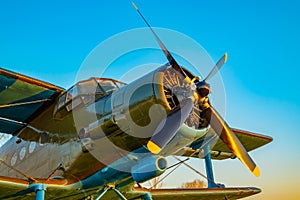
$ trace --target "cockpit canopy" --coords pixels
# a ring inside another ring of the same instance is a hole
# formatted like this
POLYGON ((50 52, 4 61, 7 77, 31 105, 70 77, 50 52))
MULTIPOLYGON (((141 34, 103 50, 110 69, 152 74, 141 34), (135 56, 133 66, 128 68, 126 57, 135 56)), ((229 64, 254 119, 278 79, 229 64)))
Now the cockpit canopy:
POLYGON ((109 94, 125 85, 125 83, 113 79, 103 78, 90 78, 90 79, 78 82, 60 96, 54 111, 54 117, 58 119, 62 119, 67 113, 81 105, 86 105, 100 98, 109 94))

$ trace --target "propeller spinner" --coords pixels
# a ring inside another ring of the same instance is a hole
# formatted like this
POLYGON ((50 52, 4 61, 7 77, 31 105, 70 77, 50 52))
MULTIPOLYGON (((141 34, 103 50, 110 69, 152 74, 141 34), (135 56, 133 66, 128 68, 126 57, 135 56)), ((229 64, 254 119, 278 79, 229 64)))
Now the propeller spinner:
MULTIPOLYGON (((204 118, 207 120, 211 127, 225 144, 226 144, 236 157, 238 157, 243 164, 257 177, 261 174, 258 167, 249 155, 247 151, 237 137, 233 132, 229 126, 216 110, 211 105, 209 101, 208 95, 211 93, 210 86, 207 82, 210 79, 217 73, 226 62, 228 57, 226 52, 223 57, 218 61, 204 80, 195 83, 199 97, 199 104, 201 105, 204 118)), ((186 75, 185 71, 182 68, 167 49, 158 36, 144 17, 138 9, 136 5, 132 2, 133 5, 146 24, 150 29, 166 57, 171 66, 180 73, 184 76, 186 81, 194 84, 190 77, 186 75)), ((158 141, 155 137, 154 137, 149 140, 148 147, 158 146, 160 150, 160 148, 165 146, 166 144, 158 141)), ((196 80, 197 78, 193 76, 192 80, 196 80)), ((169 141, 167 138, 162 141, 169 141)), ((168 135, 164 135, 163 137, 168 137, 168 135)), ((152 153, 158 153, 157 150, 152 153)), ((149 150, 151 151, 151 147, 149 150)))

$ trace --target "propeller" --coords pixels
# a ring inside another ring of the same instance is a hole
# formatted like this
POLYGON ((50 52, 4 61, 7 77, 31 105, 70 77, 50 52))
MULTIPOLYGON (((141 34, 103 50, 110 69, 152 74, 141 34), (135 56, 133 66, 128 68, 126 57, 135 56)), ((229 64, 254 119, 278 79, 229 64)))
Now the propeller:
MULTIPOLYGON (((228 57, 227 52, 218 61, 207 76, 201 81, 195 83, 197 91, 199 95, 199 104, 201 105, 204 118, 208 121, 210 125, 223 142, 225 143, 235 156, 239 158, 242 163, 257 177, 261 174, 258 167, 249 155, 247 151, 234 133, 225 121, 215 109, 211 105, 207 96, 211 93, 210 86, 207 82, 210 79, 217 73, 226 62, 228 57)), ((191 79, 186 74, 182 68, 167 49, 158 36, 154 31, 150 25, 138 9, 136 5, 132 1, 132 4, 142 18, 146 24, 150 29, 170 64, 173 68, 179 72, 184 76, 186 81, 192 84, 198 78, 194 77, 191 82, 191 79)), ((172 139, 167 137, 171 135, 169 134, 162 136, 162 134, 155 134, 149 141, 147 146, 149 150, 153 149, 152 153, 158 153, 162 147, 163 147, 172 139)), ((187 105, 184 112, 185 113, 189 110, 187 105)), ((173 122, 175 120, 170 120, 173 122)), ((186 104, 189 105, 189 103, 186 104)))
POLYGON ((260 174, 259 168, 257 167, 255 163, 251 158, 244 147, 228 125, 225 121, 215 109, 209 104, 209 105, 204 111, 204 115, 207 120, 210 124, 211 126, 225 144, 226 144, 236 157, 238 157, 241 161, 254 175, 258 177, 260 174))
POLYGON ((194 105, 193 101, 191 98, 187 98, 180 104, 181 108, 174 111, 164 120, 159 124, 158 129, 162 129, 155 133, 153 135, 147 144, 147 146, 148 150, 155 154, 158 154, 172 138, 173 138, 177 131, 184 122, 192 110, 192 109, 194 105))
POLYGON ((222 58, 218 60, 218 61, 210 72, 204 80, 205 82, 214 76, 221 68, 227 61, 228 57, 228 55, 229 54, 225 53, 222 58))
POLYGON ((199 100, 202 105, 203 115, 210 125, 214 130, 219 137, 228 147, 232 151, 235 156, 239 158, 242 163, 257 177, 261 174, 258 167, 249 155, 247 151, 234 133, 226 122, 210 103, 208 97, 209 93, 211 93, 210 86, 206 81, 213 77, 221 68, 226 62, 228 57, 226 52, 219 60, 215 65, 210 72, 203 81, 199 81, 196 85, 197 87, 197 91, 200 96, 199 100))
POLYGON ((165 55, 168 61, 172 67, 184 76, 186 81, 189 82, 191 81, 189 77, 186 74, 182 68, 176 61, 172 55, 167 49, 166 47, 160 39, 156 33, 152 28, 151 26, 147 21, 139 10, 137 6, 136 6, 134 2, 132 2, 133 7, 134 7, 145 23, 149 28, 153 34, 160 47, 165 55))

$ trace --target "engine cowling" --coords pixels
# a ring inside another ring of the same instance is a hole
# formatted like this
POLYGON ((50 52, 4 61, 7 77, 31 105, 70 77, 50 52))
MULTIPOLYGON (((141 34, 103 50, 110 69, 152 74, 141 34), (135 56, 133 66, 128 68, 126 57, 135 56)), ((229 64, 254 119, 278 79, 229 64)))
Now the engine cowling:
POLYGON ((136 165, 132 167, 131 172, 133 180, 139 183, 142 182, 149 180, 158 176, 162 174, 167 168, 167 162, 166 158, 159 156, 150 156, 152 157, 148 157, 141 160, 136 165))

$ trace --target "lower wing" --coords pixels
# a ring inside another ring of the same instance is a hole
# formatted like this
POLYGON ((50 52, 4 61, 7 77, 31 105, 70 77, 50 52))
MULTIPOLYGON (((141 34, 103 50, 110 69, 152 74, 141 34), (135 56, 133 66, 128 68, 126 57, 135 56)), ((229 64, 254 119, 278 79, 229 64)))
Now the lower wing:
POLYGON ((204 200, 211 199, 218 200, 231 199, 235 199, 244 198, 261 192, 261 190, 257 188, 249 187, 243 187, 245 188, 239 187, 241 188, 213 188, 207 189, 209 188, 193 189, 154 189, 150 190, 135 188, 131 191, 134 193, 143 193, 150 192, 153 199, 156 200, 179 199, 182 200, 204 200))
MULTIPOLYGON (((137 188, 133 186, 131 190, 132 183, 122 188, 119 189, 125 197, 129 199, 135 199, 143 197, 147 195, 152 196, 152 199, 157 200, 165 200, 174 198, 175 199, 188 200, 221 199, 237 199, 242 198, 256 194, 262 191, 259 188, 249 187, 220 188, 183 189, 180 188, 176 189, 154 189, 150 190, 143 188, 137 188)), ((27 180, 8 178, 4 177, 0 177, 0 199, 33 199, 35 196, 35 185, 38 183, 30 184, 27 180)), ((87 197, 96 197, 100 194, 98 188, 94 188, 90 190, 79 190, 80 186, 80 182, 68 185, 64 185, 63 183, 44 183, 47 185, 46 190, 46 198, 55 199, 81 199, 87 197)), ((108 191, 103 197, 103 199, 120 199, 113 191, 108 191)), ((42 180, 37 180, 38 182, 42 180)))

